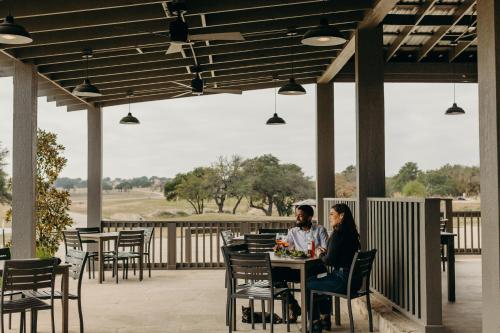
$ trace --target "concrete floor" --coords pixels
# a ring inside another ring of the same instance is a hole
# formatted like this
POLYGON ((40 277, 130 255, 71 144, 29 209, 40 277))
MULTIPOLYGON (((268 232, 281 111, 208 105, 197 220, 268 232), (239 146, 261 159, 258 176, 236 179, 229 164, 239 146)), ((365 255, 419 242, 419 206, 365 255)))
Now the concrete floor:
POLYGON ((447 290, 446 272, 442 274, 443 297, 443 320, 448 332, 473 333, 481 333, 482 290, 481 289, 481 256, 473 255, 462 255, 456 257, 456 303, 449 303, 446 296, 447 290))
MULTIPOLYGON (((83 288, 83 306, 86 333, 167 332, 227 332, 224 313, 225 307, 224 270, 180 270, 178 271, 153 271, 153 277, 140 282, 133 275, 126 281, 121 280, 117 286, 111 279, 110 273, 107 273, 108 280, 100 286, 96 281, 85 278, 83 288)), ((450 303, 443 297, 443 319, 448 332, 472 333, 481 331, 481 263, 480 256, 459 256, 456 263, 457 275, 456 303, 450 303)), ((70 303, 70 332, 79 332, 77 310, 75 302, 70 303)), ((238 306, 238 332, 264 332, 259 324, 254 331, 249 325, 241 323, 240 304, 246 304, 241 301, 238 306)), ((50 332, 49 312, 39 314, 39 332, 50 332)), ((343 327, 334 328, 333 332, 348 332, 346 306, 342 304, 343 327)), ((367 324, 365 319, 355 317, 356 332, 367 332, 367 324)), ((60 333, 60 307, 57 303, 56 314, 56 331, 60 333)), ((286 332, 286 324, 275 325, 275 332, 286 332)), ((292 324, 291 332, 300 332, 300 324, 292 324)), ((12 333, 17 330, 19 317, 15 316, 12 333)), ((443 273, 443 296, 446 292, 446 281, 443 273)), ((276 313, 280 314, 280 305, 276 304, 276 313)))

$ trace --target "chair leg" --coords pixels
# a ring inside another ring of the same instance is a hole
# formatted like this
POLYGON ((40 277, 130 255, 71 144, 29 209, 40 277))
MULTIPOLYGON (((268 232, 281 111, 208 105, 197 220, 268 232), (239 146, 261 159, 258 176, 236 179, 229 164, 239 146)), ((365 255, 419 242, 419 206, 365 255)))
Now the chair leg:
MULTIPOLYGON (((227 291, 226 304, 226 326, 229 326, 230 322, 230 318, 231 314, 230 309, 230 291, 228 286, 226 286, 227 291)), ((227 274, 226 276, 226 282, 227 280, 227 274)))
POLYGON ((20 315, 20 333, 25 333, 26 322, 25 319, 26 314, 25 312, 21 312, 20 315))
MULTIPOLYGON (((12 315, 13 314, 9 313, 8 318, 8 327, 9 331, 11 329, 12 315)), ((13 300, 13 296, 11 295, 10 294, 10 298, 11 302, 13 300)), ((3 320, 3 315, 2 317, 2 322, 3 320)), ((3 323, 2 324, 3 326, 3 323)))
POLYGON ((52 333, 55 333, 55 322, 54 311, 54 307, 52 303, 52 306, 50 310, 51 312, 51 323, 52 333))
POLYGON ((367 309, 368 313, 369 325, 369 332, 373 332, 373 321, 371 307, 370 297, 369 292, 368 292, 366 296, 367 309))
POLYGON ((36 333, 37 331, 37 311, 31 311, 31 333, 36 333))
MULTIPOLYGON (((272 298, 270 304, 270 333, 274 333, 274 298, 272 298)), ((264 316, 263 320, 266 321, 266 317, 264 316)))
POLYGON ((287 327, 287 332, 290 332, 290 327, 289 314, 289 310, 288 312, 289 304, 290 294, 289 291, 286 295, 285 302, 285 311, 284 316, 286 321, 287 327))
POLYGON ((149 278, 151 278, 151 265, 150 256, 149 254, 147 255, 148 259, 148 266, 149 274, 149 278))
POLYGON ((229 310, 230 314, 229 319, 229 333, 232 333, 233 329, 233 325, 235 325, 232 312, 233 312, 233 299, 231 296, 229 303, 229 310))
MULTIPOLYGON (((0 328, 0 332, 3 333, 4 333, 4 327, 3 312, 1 315, 0 321, 1 319, 0 328)), ((9 328, 10 330, 10 327, 9 328)))
POLYGON ((309 332, 311 332, 313 331, 313 327, 314 307, 314 291, 311 291, 310 296, 309 311, 308 315, 309 325, 309 332))
POLYGON ((84 333, 83 316, 82 310, 81 299, 79 296, 77 300, 78 304, 79 321, 80 327, 80 333, 84 333))
POLYGON ((252 329, 255 329, 255 324, 254 307, 254 301, 252 300, 250 300, 250 304, 251 318, 251 323, 252 329))
POLYGON ((88 267, 88 269, 89 281, 91 278, 91 274, 92 272, 91 267, 91 263, 89 259, 87 263, 88 267))
POLYGON ((353 333, 354 333, 354 325, 352 309, 351 299, 348 299, 347 302, 348 307, 348 311, 350 323, 350 332, 353 333))
POLYGON ((263 320, 262 321, 264 331, 266 328, 265 311, 265 301, 263 300, 261 301, 262 311, 262 316, 263 320))
POLYGON ((118 260, 116 260, 118 259, 114 260, 114 275, 115 273, 116 284, 118 284, 118 260))

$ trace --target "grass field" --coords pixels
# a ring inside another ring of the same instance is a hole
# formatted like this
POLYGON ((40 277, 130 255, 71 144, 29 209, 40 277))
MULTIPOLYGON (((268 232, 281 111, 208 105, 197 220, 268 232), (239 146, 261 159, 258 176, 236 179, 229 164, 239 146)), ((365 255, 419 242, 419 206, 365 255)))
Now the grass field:
MULTIPOLYGON (((205 213, 201 215, 194 214, 194 210, 188 202, 184 200, 176 201, 166 201, 161 192, 153 192, 148 189, 135 189, 129 192, 107 191, 103 191, 103 218, 117 220, 165 220, 169 219, 184 220, 203 220, 226 221, 246 219, 276 219, 280 218, 276 213, 271 217, 266 217, 262 211, 249 208, 248 203, 245 199, 240 203, 236 216, 230 213, 235 203, 235 199, 230 199, 226 201, 225 210, 224 214, 217 213, 217 207, 213 201, 206 203, 205 213)), ((86 215, 87 200, 86 191, 82 189, 71 191, 72 206, 71 204, 71 212, 78 214, 86 215)), ((461 211, 480 210, 480 200, 475 200, 457 201, 453 201, 453 208, 457 211, 461 211)), ((0 205, 0 221, 3 219, 8 208, 8 205, 0 205)))

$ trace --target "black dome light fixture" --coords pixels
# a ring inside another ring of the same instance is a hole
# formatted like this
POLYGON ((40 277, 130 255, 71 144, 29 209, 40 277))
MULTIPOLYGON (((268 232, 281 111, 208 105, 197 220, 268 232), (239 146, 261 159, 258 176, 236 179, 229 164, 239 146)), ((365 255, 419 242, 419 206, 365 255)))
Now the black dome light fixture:
POLYGON ((445 111, 445 115, 461 115, 465 114, 465 110, 457 105, 456 100, 456 85, 457 84, 453 83, 453 92, 454 98, 453 105, 450 107, 445 111))
POLYGON ((337 29, 329 25, 327 18, 322 18, 320 21, 320 25, 307 31, 304 35, 301 43, 306 45, 313 46, 331 46, 342 45, 347 41, 344 35, 337 29))
POLYGON ((286 124, 285 120, 277 115, 277 110, 276 112, 277 106, 276 82, 278 78, 275 74, 275 76, 273 76, 273 81, 275 82, 274 89, 274 114, 272 117, 267 120, 266 125, 284 125, 286 124))
POLYGON ((103 95, 96 86, 92 85, 88 76, 88 64, 89 58, 93 57, 92 49, 83 49, 83 57, 86 62, 86 67, 85 78, 83 82, 75 87, 72 92, 75 96, 82 97, 98 97, 103 95))
POLYGON ((295 28, 289 28, 287 35, 290 36, 290 43, 291 65, 291 76, 286 84, 279 89, 278 93, 282 95, 302 95, 306 94, 306 90, 298 83, 296 82, 294 77, 293 50, 293 37, 297 35, 297 32, 295 28))
POLYGON ((127 90, 128 104, 128 114, 120 120, 120 124, 129 125, 138 125, 141 123, 140 122, 137 118, 132 115, 130 110, 131 106, 131 98, 134 94, 133 95, 133 91, 129 90, 128 92, 127 90))
POLYGON ((4 20, 0 25, 0 43, 5 44, 18 45, 31 43, 33 40, 28 32, 23 26, 19 25, 14 22, 14 17, 9 13, 4 20))

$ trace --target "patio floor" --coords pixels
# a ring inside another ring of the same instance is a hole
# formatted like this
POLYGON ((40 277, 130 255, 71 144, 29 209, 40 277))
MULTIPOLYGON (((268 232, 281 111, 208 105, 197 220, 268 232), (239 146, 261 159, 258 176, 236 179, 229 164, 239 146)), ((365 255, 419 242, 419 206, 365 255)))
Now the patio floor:
MULTIPOLYGON (((111 279, 111 274, 107 273, 108 280, 101 286, 94 280, 85 279, 83 287, 85 328, 86 333, 97 332, 116 333, 137 332, 227 332, 224 315, 225 305, 224 270, 179 270, 177 271, 153 271, 152 279, 146 278, 140 283, 132 274, 127 281, 120 280, 117 286, 111 279)), ((457 256, 457 302, 453 304, 449 303, 443 297, 443 316, 448 332, 481 332, 481 263, 480 256, 457 256)), ((70 303, 70 332, 79 332, 77 310, 75 302, 70 303)), ((249 325, 241 323, 240 304, 246 304, 239 301, 238 310, 238 332, 264 332, 260 324, 255 331, 249 325)), ((39 332, 50 332, 48 313, 40 313, 39 318, 39 332)), ((343 327, 334 328, 333 332, 347 332, 347 319, 346 306, 342 305, 343 327)), ((357 332, 368 332, 366 320, 355 318, 357 332)), ((56 331, 60 331, 60 306, 57 302, 56 317, 56 331)), ((286 325, 275 325, 276 332, 286 332, 286 325)), ((18 317, 14 316, 12 333, 18 328, 18 317)), ((292 324, 291 332, 300 332, 300 324, 292 324)), ((280 316, 281 307, 277 304, 276 311, 280 316)), ((446 289, 446 281, 443 281, 443 294, 446 289)))

